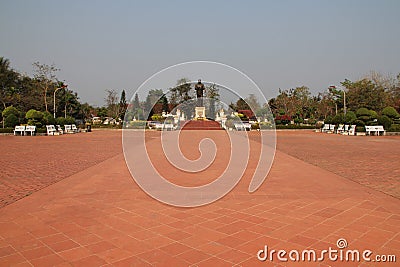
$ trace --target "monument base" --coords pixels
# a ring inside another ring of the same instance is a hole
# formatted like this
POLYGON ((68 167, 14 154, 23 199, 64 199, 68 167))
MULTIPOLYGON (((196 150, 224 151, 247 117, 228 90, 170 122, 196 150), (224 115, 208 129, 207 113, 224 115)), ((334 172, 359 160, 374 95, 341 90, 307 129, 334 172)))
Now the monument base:
POLYGON ((195 118, 193 119, 198 120, 203 120, 201 119, 205 120, 206 119, 205 108, 206 107, 195 107, 195 118))

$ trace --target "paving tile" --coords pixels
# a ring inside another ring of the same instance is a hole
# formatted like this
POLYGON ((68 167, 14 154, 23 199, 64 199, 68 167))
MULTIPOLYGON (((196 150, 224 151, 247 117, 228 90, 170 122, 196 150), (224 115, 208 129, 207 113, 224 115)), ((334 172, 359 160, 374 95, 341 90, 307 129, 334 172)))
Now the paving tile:
POLYGON ((80 259, 72 262, 72 265, 77 267, 82 266, 82 267, 91 266, 101 266, 107 263, 106 261, 95 255, 91 255, 91 256, 80 259))
POLYGON ((159 249, 167 253, 172 256, 175 256, 183 253, 186 251, 191 250, 191 248, 183 244, 176 242, 162 247, 159 249))
POLYGON ((59 252, 58 255, 60 255, 65 261, 72 262, 89 256, 92 255, 92 252, 86 248, 84 247, 77 247, 71 249, 59 252))
POLYGON ((29 250, 22 251, 21 253, 26 259, 30 260, 43 257, 48 255, 53 254, 53 251, 49 248, 47 246, 43 246, 41 247, 29 250))
POLYGON ((48 246, 53 250, 56 252, 59 252, 67 250, 74 248, 79 247, 79 244, 71 240, 65 240, 67 241, 62 241, 57 243, 49 244, 48 246))

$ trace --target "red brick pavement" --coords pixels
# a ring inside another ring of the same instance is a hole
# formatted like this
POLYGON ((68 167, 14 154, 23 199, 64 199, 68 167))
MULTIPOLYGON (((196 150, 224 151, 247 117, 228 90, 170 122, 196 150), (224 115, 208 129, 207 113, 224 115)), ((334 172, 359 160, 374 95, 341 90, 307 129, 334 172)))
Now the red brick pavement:
POLYGON ((91 133, 83 133, 71 135, 53 136, 0 136, 0 164, 1 168, 0 175, 0 208, 58 181, 116 155, 121 152, 121 142, 120 133, 113 131, 95 131, 91 133))
MULTIPOLYGON (((258 262, 256 252, 267 245, 272 249, 299 250, 311 248, 320 251, 329 247, 336 248, 337 238, 346 238, 350 249, 371 249, 376 254, 391 254, 400 255, 400 200, 391 197, 278 151, 268 179, 254 194, 248 194, 247 187, 257 162, 251 161, 243 178, 236 188, 220 201, 198 208, 178 208, 159 203, 145 194, 131 178, 121 154, 74 174, 23 199, 0 209, 0 266, 22 265, 33 266, 262 266, 283 266, 294 264, 275 261, 258 262)), ((301 262, 294 265, 305 266, 356 266, 360 263, 331 262, 318 263, 301 262)), ((150 150, 157 146, 157 136, 153 136, 154 142, 148 142, 150 150)), ((224 137, 214 132, 213 137, 220 143, 224 137)), ((362 266, 374 266, 374 262, 368 263, 364 262, 362 266)), ((387 263, 380 266, 396 266, 387 263)))
POLYGON ((278 144, 277 148, 281 151, 304 161, 325 169, 334 173, 385 193, 400 199, 400 136, 345 136, 333 134, 327 134, 304 131, 286 131, 284 132, 278 132, 278 144))

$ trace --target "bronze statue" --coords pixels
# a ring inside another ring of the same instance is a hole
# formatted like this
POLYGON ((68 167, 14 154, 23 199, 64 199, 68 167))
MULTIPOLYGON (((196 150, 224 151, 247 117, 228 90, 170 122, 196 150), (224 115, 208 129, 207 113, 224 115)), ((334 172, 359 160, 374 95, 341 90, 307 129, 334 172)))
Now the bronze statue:
POLYGON ((198 100, 197 104, 201 106, 203 105, 201 97, 202 99, 203 97, 203 92, 205 91, 205 87, 204 84, 201 83, 201 79, 199 79, 197 84, 195 85, 196 95, 196 96, 198 100))

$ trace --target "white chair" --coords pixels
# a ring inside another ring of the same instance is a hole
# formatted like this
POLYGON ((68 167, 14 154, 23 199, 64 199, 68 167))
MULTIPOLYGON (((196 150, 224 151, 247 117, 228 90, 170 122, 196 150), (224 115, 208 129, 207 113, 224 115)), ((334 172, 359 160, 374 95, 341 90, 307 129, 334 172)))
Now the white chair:
POLYGON ((15 128, 13 132, 14 132, 14 135, 19 132, 21 136, 23 136, 25 131, 25 126, 15 126, 15 128))
POLYGON ((28 133, 29 132, 32 137, 35 133, 36 131, 36 126, 32 126, 28 125, 27 127, 26 125, 25 132, 26 133, 28 133))

